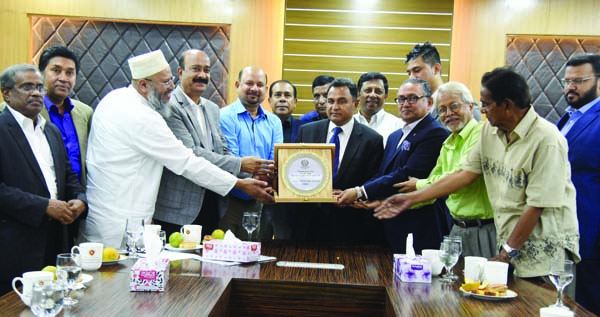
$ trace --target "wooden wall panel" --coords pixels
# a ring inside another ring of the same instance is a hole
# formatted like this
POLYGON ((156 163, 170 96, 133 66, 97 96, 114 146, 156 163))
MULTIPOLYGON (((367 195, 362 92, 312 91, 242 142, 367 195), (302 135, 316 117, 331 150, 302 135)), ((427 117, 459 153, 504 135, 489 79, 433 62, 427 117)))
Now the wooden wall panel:
POLYGON ((453 11, 453 0, 421 1, 395 1, 391 0, 358 2, 337 0, 331 1, 310 1, 288 0, 286 4, 283 52, 283 77, 297 85, 299 102, 296 113, 304 113, 314 109, 311 87, 312 81, 317 75, 328 74, 337 77, 348 77, 356 81, 364 72, 375 71, 384 73, 388 79, 390 88, 386 110, 397 115, 397 110, 393 100, 400 83, 407 78, 406 73, 405 56, 416 44, 429 41, 435 44, 440 50, 443 71, 447 74, 449 67, 453 11))

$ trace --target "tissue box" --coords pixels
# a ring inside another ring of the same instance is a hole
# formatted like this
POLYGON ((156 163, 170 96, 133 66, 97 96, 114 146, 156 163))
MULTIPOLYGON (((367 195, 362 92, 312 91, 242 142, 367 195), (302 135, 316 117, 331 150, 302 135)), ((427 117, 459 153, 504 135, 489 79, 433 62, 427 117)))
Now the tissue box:
POLYGON ((405 255, 401 254, 394 254, 394 274, 399 277, 402 282, 427 283, 431 283, 432 279, 431 268, 431 264, 425 259, 418 255, 414 258, 410 258, 405 255))
POLYGON ((158 259, 155 264, 151 266, 146 258, 140 258, 134 265, 131 270, 130 291, 157 291, 161 292, 165 290, 168 281, 169 273, 169 259, 165 258, 158 259))
POLYGON ((220 240, 212 240, 204 242, 202 256, 207 259, 242 262, 251 262, 259 260, 261 252, 261 242, 249 242, 241 241, 243 242, 220 240))

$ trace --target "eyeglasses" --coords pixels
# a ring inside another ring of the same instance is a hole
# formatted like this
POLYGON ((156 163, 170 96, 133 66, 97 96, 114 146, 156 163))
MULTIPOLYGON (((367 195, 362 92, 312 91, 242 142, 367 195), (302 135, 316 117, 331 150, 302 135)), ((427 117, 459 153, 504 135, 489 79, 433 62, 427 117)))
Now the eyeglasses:
POLYGON ((26 84, 23 84, 18 87, 13 87, 16 89, 24 93, 28 93, 29 94, 35 91, 39 92, 41 94, 45 93, 46 90, 43 84, 24 83, 26 84))
POLYGON ((445 114, 449 111, 455 112, 461 107, 462 103, 453 103, 448 107, 442 106, 438 108, 438 114, 441 115, 445 114))
MULTIPOLYGON (((175 77, 172 76, 171 78, 165 81, 159 82, 161 84, 165 86, 169 86, 175 83, 175 77)), ((153 82, 153 80, 146 78, 143 79, 147 81, 153 82)))
POLYGON ((583 78, 567 79, 565 78, 561 79, 561 82, 565 87, 570 85, 574 85, 578 86, 589 80, 594 78, 594 76, 590 76, 592 77, 583 78))
POLYGON ((426 97, 430 97, 425 95, 421 96, 411 95, 408 98, 404 97, 398 97, 393 100, 399 105, 403 105, 407 100, 409 104, 414 104, 420 99, 426 97))

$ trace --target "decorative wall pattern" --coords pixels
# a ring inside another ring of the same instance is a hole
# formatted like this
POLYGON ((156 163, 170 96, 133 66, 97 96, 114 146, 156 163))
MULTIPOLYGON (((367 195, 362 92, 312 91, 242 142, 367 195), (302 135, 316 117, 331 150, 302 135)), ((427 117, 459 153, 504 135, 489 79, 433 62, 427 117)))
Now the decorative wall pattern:
POLYGON ((563 115, 568 105, 563 96, 563 88, 560 81, 564 76, 566 61, 575 54, 588 53, 600 53, 600 37, 580 37, 546 36, 511 35, 507 37, 506 64, 514 67, 516 71, 526 78, 532 93, 534 109, 542 116, 554 124, 563 115))
POLYGON ((207 90, 203 96, 221 106, 226 105, 230 36, 230 29, 229 25, 204 26, 153 24, 74 19, 40 16, 31 16, 31 34, 32 44, 31 49, 32 63, 37 64, 40 54, 45 48, 56 45, 64 45, 72 49, 80 58, 81 64, 73 94, 75 98, 93 107, 97 105, 100 99, 113 89, 126 86, 130 83, 131 77, 127 61, 130 57, 154 50, 161 49, 170 65, 174 75, 176 75, 179 54, 188 49, 195 48, 204 50, 211 59, 211 81, 207 90))

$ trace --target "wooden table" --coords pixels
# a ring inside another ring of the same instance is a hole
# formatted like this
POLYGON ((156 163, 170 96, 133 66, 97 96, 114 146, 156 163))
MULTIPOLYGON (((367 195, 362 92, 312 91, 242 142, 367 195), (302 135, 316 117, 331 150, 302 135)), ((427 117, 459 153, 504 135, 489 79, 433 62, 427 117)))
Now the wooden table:
MULTIPOLYGON (((432 284, 417 284, 400 282, 394 278, 392 270, 392 255, 389 250, 377 247, 323 247, 273 241, 262 244, 262 255, 274 256, 281 261, 291 261, 333 263, 344 264, 345 270, 334 270, 278 267, 275 262, 235 266, 225 266, 193 260, 172 261, 167 291, 162 293, 129 292, 129 274, 133 259, 120 265, 103 267, 97 272, 90 273, 94 277, 79 304, 60 314, 66 316, 311 316, 539 316, 539 308, 554 304, 556 293, 554 289, 515 278, 509 278, 509 288, 517 292, 519 297, 496 303, 462 296, 458 289, 461 284, 443 285, 436 277, 432 284)), ((0 298, 0 316, 34 316, 15 293, 11 292, 0 298)), ((569 298, 565 298, 565 303, 579 316, 594 316, 569 298)))

